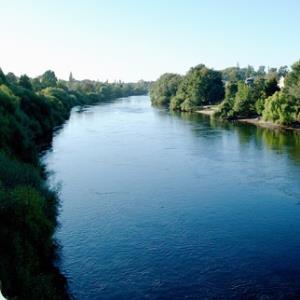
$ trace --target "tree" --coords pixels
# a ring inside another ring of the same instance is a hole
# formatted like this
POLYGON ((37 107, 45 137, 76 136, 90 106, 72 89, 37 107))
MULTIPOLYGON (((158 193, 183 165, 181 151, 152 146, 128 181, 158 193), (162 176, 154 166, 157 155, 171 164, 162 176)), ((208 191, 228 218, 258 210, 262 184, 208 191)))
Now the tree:
POLYGON ((175 96, 179 86, 182 80, 182 78, 180 75, 171 73, 166 73, 159 77, 159 79, 151 86, 150 90, 150 94, 151 100, 154 105, 169 105, 171 98, 175 96))
POLYGON ((19 80, 19 85, 26 89, 31 90, 32 90, 32 85, 30 80, 28 76, 26 75, 21 75, 21 76, 19 80))
POLYGON ((75 79, 74 78, 72 72, 70 72, 69 77, 69 81, 70 83, 74 82, 75 79))
POLYGON ((39 91, 43 89, 44 88, 46 87, 41 83, 41 79, 39 78, 33 78, 31 81, 32 86, 34 91, 39 91))
POLYGON ((258 68, 257 75, 261 77, 264 77, 266 74, 265 70, 265 66, 259 66, 258 68))
POLYGON ((230 67, 221 71, 223 78, 226 81, 236 81, 243 80, 246 78, 244 78, 242 70, 241 71, 240 67, 230 67))
POLYGON ((250 65, 249 64, 246 70, 246 75, 247 79, 248 77, 252 77, 256 75, 256 73, 254 67, 250 65))
POLYGON ((299 100, 300 100, 300 59, 299 61, 293 64, 291 72, 288 73, 285 80, 285 85, 284 89, 283 89, 286 94, 299 100))
POLYGON ((267 99, 265 104, 265 108, 263 112, 263 118, 268 121, 271 121, 276 123, 288 125, 295 121, 295 109, 292 102, 286 94, 280 91, 281 92, 277 92, 272 96, 267 99))
POLYGON ((278 78, 283 77, 285 77, 288 73, 288 66, 284 65, 286 66, 283 66, 279 67, 277 74, 278 72, 278 78))
POLYGON ((255 103, 256 99, 254 99, 253 94, 253 88, 247 85, 243 82, 239 82, 238 85, 238 89, 235 98, 233 109, 234 112, 237 117, 248 117, 256 114, 255 105, 255 103))
POLYGON ((267 79, 271 78, 275 78, 273 77, 277 78, 278 74, 277 73, 277 68, 269 68, 268 71, 267 75, 266 73, 266 77, 267 79))
POLYGON ((6 84, 7 80, 6 81, 6 77, 4 73, 0 67, 0 84, 6 84))
POLYGON ((188 112, 192 112, 194 108, 193 102, 189 99, 187 99, 183 101, 180 106, 181 111, 188 112))
POLYGON ((190 70, 186 75, 180 85, 176 94, 176 102, 180 99, 184 101, 188 100, 188 104, 193 106, 193 107, 211 104, 219 103, 224 97, 224 85, 222 79, 222 73, 208 68, 204 65, 199 65, 190 69, 190 70))
POLYGON ((182 98, 180 94, 177 94, 171 99, 169 108, 174 111, 181 110, 181 105, 185 100, 186 99, 182 98))
POLYGON ((265 91, 266 97, 272 96, 275 92, 280 90, 280 88, 278 86, 278 82, 275 76, 273 77, 272 77, 266 80, 265 87, 265 91))
POLYGON ((57 84, 57 80, 56 76, 54 72, 50 70, 47 70, 41 77, 41 82, 44 87, 55 87, 57 84))
POLYGON ((6 75, 7 82, 10 84, 17 84, 18 80, 17 76, 14 74, 14 73, 10 72, 6 75))
POLYGON ((230 119, 234 117, 234 113, 233 109, 235 98, 238 88, 238 83, 234 81, 232 82, 228 82, 225 87, 225 98, 223 102, 219 105, 217 110, 216 112, 216 116, 219 117, 223 119, 230 119))

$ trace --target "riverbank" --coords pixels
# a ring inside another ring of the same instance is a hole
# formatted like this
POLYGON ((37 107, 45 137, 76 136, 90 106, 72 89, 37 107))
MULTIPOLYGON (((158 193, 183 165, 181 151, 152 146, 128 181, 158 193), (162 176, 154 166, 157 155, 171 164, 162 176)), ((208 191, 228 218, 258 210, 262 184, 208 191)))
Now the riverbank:
POLYGON ((299 127, 287 126, 274 123, 269 121, 265 121, 258 117, 256 118, 251 118, 239 119, 236 121, 243 123, 251 124, 262 127, 272 129, 278 129, 291 130, 298 131, 300 132, 300 126, 298 125, 299 127))
POLYGON ((200 110, 196 110, 196 112, 202 114, 211 116, 215 113, 217 109, 217 105, 211 105, 207 106, 203 106, 200 110))
MULTIPOLYGON (((254 117, 256 118, 244 118, 238 119, 235 121, 242 123, 250 124, 265 128, 281 130, 290 130, 299 131, 300 133, 300 123, 296 126, 287 126, 274 123, 269 121, 265 121, 263 120, 259 117, 254 117)), ((201 109, 202 110, 197 110, 196 113, 199 113, 204 115, 213 116, 217 110, 217 106, 206 106, 201 109)))

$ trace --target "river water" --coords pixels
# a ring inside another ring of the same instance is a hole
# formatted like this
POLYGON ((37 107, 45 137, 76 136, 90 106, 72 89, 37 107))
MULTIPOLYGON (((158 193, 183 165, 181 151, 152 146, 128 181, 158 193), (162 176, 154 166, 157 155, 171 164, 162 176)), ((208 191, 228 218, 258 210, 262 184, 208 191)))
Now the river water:
POLYGON ((75 299, 85 300, 102 299, 300 299, 300 135, 292 132, 278 132, 249 125, 222 123, 197 114, 172 113, 166 110, 151 107, 149 96, 140 96, 120 99, 79 110, 73 110, 70 119, 54 138, 52 147, 42 158, 51 174, 50 183, 60 183, 62 204, 57 238, 62 246, 60 268, 69 280, 70 290, 75 299))

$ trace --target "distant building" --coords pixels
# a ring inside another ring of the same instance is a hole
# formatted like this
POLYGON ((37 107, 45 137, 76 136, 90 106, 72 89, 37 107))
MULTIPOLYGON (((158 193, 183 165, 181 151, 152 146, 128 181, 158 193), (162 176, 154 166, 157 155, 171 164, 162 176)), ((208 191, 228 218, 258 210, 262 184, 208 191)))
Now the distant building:
POLYGON ((281 76, 278 82, 278 86, 281 90, 282 89, 284 88, 284 84, 285 78, 284 76, 281 76))
POLYGON ((222 80, 224 86, 226 87, 229 83, 230 82, 226 80, 222 80))
POLYGON ((245 80, 245 84, 247 84, 249 86, 253 85, 254 81, 254 78, 252 77, 250 77, 245 80))

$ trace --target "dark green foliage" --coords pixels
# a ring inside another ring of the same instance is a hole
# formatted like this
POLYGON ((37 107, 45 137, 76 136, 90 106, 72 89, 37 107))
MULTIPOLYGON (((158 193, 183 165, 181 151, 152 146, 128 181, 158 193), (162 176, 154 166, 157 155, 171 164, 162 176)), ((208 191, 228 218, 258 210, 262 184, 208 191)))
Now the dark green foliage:
POLYGON ((182 102, 183 104, 185 100, 183 95, 178 94, 172 98, 170 104, 170 109, 174 111, 178 110, 182 110, 181 109, 182 102))
POLYGON ((13 297, 17 296, 17 299, 68 299, 66 292, 66 281, 53 265, 53 261, 55 252, 55 242, 54 244, 52 238, 56 225, 56 220, 58 204, 57 196, 52 192, 47 189, 38 169, 30 164, 26 164, 12 158, 3 153, 0 153, 0 276, 3 287, 3 293, 8 296, 13 297))
POLYGON ((198 106, 210 104, 214 104, 220 102, 224 97, 224 88, 222 80, 221 73, 207 68, 203 65, 199 65, 196 67, 191 69, 188 73, 185 78, 186 84, 183 85, 183 90, 178 92, 181 93, 181 92, 185 95, 184 99, 189 99, 194 106, 198 106))
POLYGON ((40 77, 32 79, 23 74, 19 79, 10 72, 6 77, 0 68, 0 280, 4 295, 12 299, 50 300, 61 299, 68 299, 66 281, 54 264, 56 256, 56 243, 53 238, 56 226, 59 201, 57 195, 46 186, 43 170, 38 160, 38 149, 46 141, 51 141, 52 134, 55 127, 61 125, 69 116, 71 108, 76 105, 84 105, 112 99, 117 97, 144 94, 148 91, 149 83, 142 81, 135 83, 103 83, 92 81, 78 81, 74 79, 71 83, 60 80, 58 81, 53 71, 47 71, 40 77))
POLYGON ((278 73, 278 79, 283 76, 284 77, 288 74, 289 70, 288 66, 281 66, 278 70, 277 75, 278 73))
POLYGON ((74 82, 75 80, 73 76, 72 72, 70 72, 69 77, 69 82, 74 82))
POLYGON ((247 85, 243 82, 239 82, 238 85, 238 89, 235 98, 234 102, 233 107, 234 116, 239 118, 244 117, 254 116, 256 114, 255 105, 256 99, 254 95, 255 91, 255 87, 252 87, 247 85))
POLYGON ((6 77, 7 83, 11 85, 16 85, 18 81, 18 79, 14 73, 10 72, 6 75, 6 77))
POLYGON ((278 82, 276 78, 277 77, 272 77, 268 79, 265 84, 265 96, 267 97, 271 96, 276 92, 280 90, 278 86, 278 82))
POLYGON ((6 84, 7 80, 6 77, 1 68, 0 69, 0 84, 6 84))
POLYGON ((170 105, 170 107, 174 110, 191 111, 200 106, 218 103, 224 98, 224 85, 223 85, 221 73, 208 68, 203 65, 199 65, 190 69, 190 70, 183 79, 180 84, 175 97, 172 98, 170 105))
POLYGON ((50 70, 48 70, 41 76, 41 80, 40 80, 43 87, 55 87, 57 83, 57 78, 54 72, 50 70))
POLYGON ((167 107, 170 103, 171 98, 175 96, 180 83, 181 83, 182 78, 179 74, 166 73, 161 76, 151 87, 150 92, 151 100, 152 104, 157 105, 167 105, 167 107))
POLYGON ((28 76, 26 75, 22 75, 19 80, 19 85, 26 89, 31 90, 32 90, 32 85, 28 76))
POLYGON ((258 99, 255 103, 255 109, 258 116, 262 116, 265 106, 265 104, 266 100, 263 98, 258 99))
MULTIPOLYGON (((279 90, 277 80, 274 76, 267 79, 261 76, 257 76, 252 84, 248 84, 243 81, 235 82, 227 82, 226 87, 225 99, 219 107, 216 115, 222 118, 228 119, 247 118, 252 117, 261 116, 264 109, 265 101, 266 98, 272 95, 279 90)), ((260 74, 263 74, 262 69, 260 74)))
POLYGON ((300 122, 300 60, 292 66, 292 70, 287 75, 285 81, 285 86, 283 90, 275 93, 272 97, 269 97, 266 101, 265 107, 263 113, 264 119, 270 121, 281 124, 289 125, 300 122))
POLYGON ((199 65, 191 69, 184 77, 177 74, 167 73, 162 75, 152 86, 150 90, 151 101, 155 105, 164 105, 169 106, 171 110, 193 111, 196 107, 220 102, 224 97, 224 88, 221 73, 208 68, 203 65, 199 65))
POLYGON ((300 61, 299 61, 292 65, 292 69, 291 72, 289 72, 285 80, 285 82, 284 93, 285 93, 290 96, 295 98, 296 99, 300 99, 300 61))
POLYGON ((281 92, 276 92, 275 94, 267 99, 265 105, 263 112, 263 118, 268 121, 271 121, 275 123, 283 124, 288 125, 294 122, 295 120, 295 112, 293 104, 290 99, 285 93, 281 92))
POLYGON ((42 184, 42 180, 39 172, 37 168, 30 164, 23 163, 18 160, 10 158, 10 157, 2 152, 0 152, 0 180, 3 186, 7 189, 11 189, 17 186, 30 186, 36 189, 40 188, 42 184))
POLYGON ((218 110, 216 113, 218 116, 225 119, 226 118, 230 119, 234 117, 234 115, 233 108, 235 99, 238 89, 238 84, 236 81, 232 81, 227 83, 225 89, 225 98, 223 102, 219 105, 218 110))

